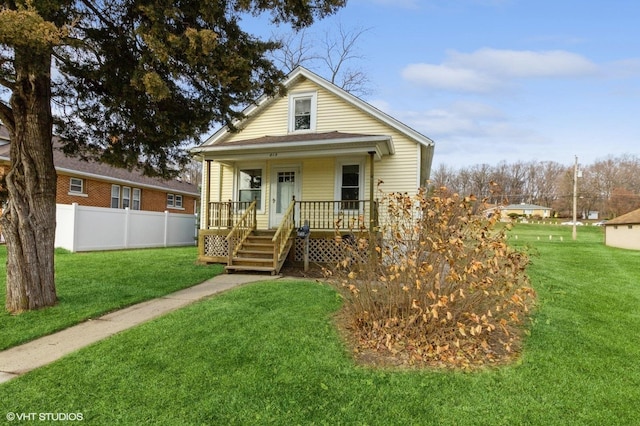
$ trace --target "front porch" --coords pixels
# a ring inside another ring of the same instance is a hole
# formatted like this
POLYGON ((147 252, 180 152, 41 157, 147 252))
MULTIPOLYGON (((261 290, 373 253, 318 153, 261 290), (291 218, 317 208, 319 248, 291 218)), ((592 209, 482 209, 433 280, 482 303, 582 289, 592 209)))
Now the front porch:
POLYGON ((371 231, 378 228, 378 205, 376 201, 365 200, 335 201, 298 201, 293 198, 276 228, 258 227, 256 202, 210 202, 203 217, 204 225, 199 231, 198 244, 198 261, 206 263, 225 263, 227 272, 239 270, 278 273, 285 261, 298 262, 332 263, 340 260, 340 252, 334 239, 336 231, 347 234, 356 231, 371 231), (297 231, 303 225, 309 229, 308 252, 305 260, 305 238, 299 237, 297 231))

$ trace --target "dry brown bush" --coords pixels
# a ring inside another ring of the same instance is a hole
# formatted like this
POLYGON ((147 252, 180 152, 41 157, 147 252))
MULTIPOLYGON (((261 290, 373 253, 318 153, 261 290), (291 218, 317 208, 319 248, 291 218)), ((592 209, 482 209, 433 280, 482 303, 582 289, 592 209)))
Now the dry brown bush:
POLYGON ((486 218, 474 213, 480 204, 472 197, 463 198, 442 188, 430 197, 424 190, 413 196, 396 193, 384 195, 380 203, 380 212, 385 224, 375 236, 362 228, 354 231, 351 243, 345 244, 344 236, 335 237, 343 249, 344 259, 328 274, 345 300, 341 322, 348 332, 356 354, 382 364, 423 365, 464 368, 505 362, 517 355, 525 320, 535 297, 524 270, 529 260, 525 254, 515 251, 507 245, 504 228, 498 230, 494 227, 497 218, 486 218))

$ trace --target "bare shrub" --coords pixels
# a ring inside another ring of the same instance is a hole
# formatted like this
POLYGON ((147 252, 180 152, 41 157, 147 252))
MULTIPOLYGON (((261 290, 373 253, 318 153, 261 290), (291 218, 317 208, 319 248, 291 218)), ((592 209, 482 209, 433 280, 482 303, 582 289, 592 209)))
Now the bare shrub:
POLYGON ((429 197, 423 190, 413 196, 397 193, 385 194, 380 201, 380 214, 384 222, 378 233, 369 233, 362 227, 351 232, 355 236, 346 244, 339 236, 335 237, 342 248, 343 260, 328 274, 345 300, 343 318, 350 333, 357 353, 377 352, 381 356, 394 357, 396 364, 424 364, 468 368, 479 365, 503 362, 518 352, 523 322, 535 297, 525 273, 528 257, 506 246, 505 229, 494 229, 498 217, 486 218, 475 213, 481 204, 472 197, 463 198, 442 188, 429 197))

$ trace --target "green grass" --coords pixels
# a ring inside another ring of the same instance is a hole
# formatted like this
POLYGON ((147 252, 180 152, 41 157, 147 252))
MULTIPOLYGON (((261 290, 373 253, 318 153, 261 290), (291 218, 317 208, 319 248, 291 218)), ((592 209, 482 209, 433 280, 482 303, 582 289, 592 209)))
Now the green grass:
POLYGON ((50 412, 83 413, 83 424, 361 424, 384 425, 430 424, 455 425, 640 425, 640 375, 639 360, 640 253, 604 247, 601 229, 578 229, 578 241, 571 241, 571 228, 519 224, 510 234, 510 241, 532 253, 530 277, 540 299, 521 360, 514 365, 469 373, 442 371, 380 371, 354 366, 332 323, 332 316, 339 308, 341 302, 330 286, 306 281, 284 280, 252 284, 190 306, 81 350, 55 363, 0 386, 0 412, 50 412), (565 240, 547 238, 551 231, 565 240))
POLYGON ((6 290, 6 246, 0 246, 0 298, 2 305, 0 312, 0 350, 19 344, 114 310, 146 300, 165 295, 201 282, 220 273, 222 268, 218 265, 207 266, 196 265, 197 251, 196 247, 190 247, 81 253, 73 253, 58 249, 55 256, 57 293, 60 301, 55 307, 14 316, 9 315, 4 309, 6 290))

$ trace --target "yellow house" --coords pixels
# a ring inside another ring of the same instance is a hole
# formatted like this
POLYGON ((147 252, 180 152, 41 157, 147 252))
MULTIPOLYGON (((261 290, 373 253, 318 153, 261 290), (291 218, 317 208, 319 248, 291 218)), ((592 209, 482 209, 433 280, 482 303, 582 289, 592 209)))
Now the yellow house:
MULTIPOLYGON (((434 141, 301 66, 289 74, 283 84, 287 90, 285 95, 262 98, 244 111, 245 119, 235 124, 238 131, 223 127, 191 151, 203 161, 202 212, 199 246, 199 260, 209 262, 226 262, 228 270, 248 269, 278 272, 296 238, 296 228, 309 224, 311 243, 310 257, 316 261, 331 261, 329 236, 337 228, 345 228, 355 221, 371 229, 377 225, 378 216, 375 189, 381 180, 384 192, 414 192, 428 182, 434 147, 434 141)), ((296 249, 295 259, 301 260, 296 249)))
POLYGON ((531 217, 550 218, 552 209, 547 207, 526 203, 521 203, 519 204, 512 204, 504 206, 499 206, 491 208, 488 212, 499 210, 501 214, 501 218, 505 219, 509 218, 511 214, 516 214, 522 217, 531 217))

